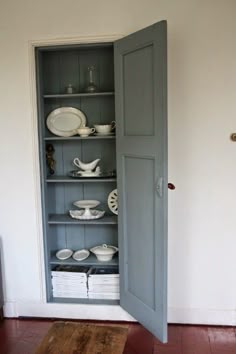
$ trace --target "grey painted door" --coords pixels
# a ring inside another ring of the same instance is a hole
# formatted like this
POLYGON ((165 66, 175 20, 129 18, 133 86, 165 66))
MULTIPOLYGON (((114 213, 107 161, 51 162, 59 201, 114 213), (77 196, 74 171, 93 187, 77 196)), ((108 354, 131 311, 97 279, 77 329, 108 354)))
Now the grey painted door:
POLYGON ((167 179, 167 52, 167 36, 166 21, 162 21, 115 42, 115 73, 117 140, 118 195, 119 207, 119 230, 121 297, 121 306, 127 311, 163 342, 167 341, 167 179))

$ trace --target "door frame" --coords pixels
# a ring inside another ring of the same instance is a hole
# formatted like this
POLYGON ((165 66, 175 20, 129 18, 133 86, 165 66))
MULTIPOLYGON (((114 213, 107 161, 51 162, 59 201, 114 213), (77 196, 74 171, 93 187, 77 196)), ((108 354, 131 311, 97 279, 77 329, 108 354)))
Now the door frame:
POLYGON ((33 173, 34 197, 35 197, 36 221, 38 258, 37 260, 40 271, 38 275, 40 280, 40 299, 42 303, 46 304, 47 302, 45 275, 44 256, 43 233, 43 222, 41 198, 40 170, 38 132, 39 132, 37 113, 36 67, 35 54, 35 49, 38 47, 61 46, 69 45, 86 44, 113 42, 125 36, 120 34, 114 35, 90 36, 82 36, 66 38, 55 38, 32 40, 28 42, 29 75, 30 102, 31 130, 32 143, 33 173))

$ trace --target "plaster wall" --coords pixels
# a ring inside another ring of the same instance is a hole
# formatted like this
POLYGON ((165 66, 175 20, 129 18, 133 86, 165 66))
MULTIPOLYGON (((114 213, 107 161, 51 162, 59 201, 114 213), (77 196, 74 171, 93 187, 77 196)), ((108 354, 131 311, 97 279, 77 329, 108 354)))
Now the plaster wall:
MULTIPOLYGON (((96 1, 76 0, 2 1, 0 15, 0 161, 1 165, 0 186, 0 234, 2 245, 5 302, 5 312, 7 316, 27 315, 39 315, 50 316, 56 311, 62 316, 77 316, 82 308, 84 318, 111 318, 111 311, 103 307, 94 307, 92 312, 86 307, 70 306, 50 307, 44 300, 44 282, 42 278, 42 261, 40 233, 40 212, 38 208, 38 186, 36 156, 37 148, 32 96, 30 70, 30 41, 75 38, 85 36, 126 35, 163 19, 168 21, 168 70, 169 152, 169 181, 176 185, 176 190, 169 193, 169 274, 168 301, 170 322, 236 324, 236 290, 235 271, 236 265, 235 208, 236 144, 230 141, 229 135, 236 130, 235 110, 236 94, 236 68, 235 64, 236 50, 235 42, 236 28, 235 16, 236 4, 235 0, 148 0, 144 1, 128 0, 104 0, 96 1)), ((117 318, 127 315, 117 311, 117 318)))

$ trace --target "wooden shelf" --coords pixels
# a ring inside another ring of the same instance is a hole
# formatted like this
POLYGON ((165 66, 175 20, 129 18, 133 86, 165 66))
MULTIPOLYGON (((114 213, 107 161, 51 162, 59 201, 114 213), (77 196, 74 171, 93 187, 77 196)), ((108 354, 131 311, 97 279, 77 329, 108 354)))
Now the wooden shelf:
POLYGON ((102 136, 97 136, 79 137, 81 136, 66 137, 52 136, 44 137, 44 140, 47 141, 71 141, 76 140, 74 141, 83 140, 92 140, 90 141, 103 139, 108 140, 114 139, 117 137, 114 135, 104 135, 102 136))
POLYGON ((47 94, 42 97, 46 98, 65 98, 88 97, 110 96, 114 96, 114 92, 97 92, 95 93, 83 93, 65 94, 47 94))
POLYGON ((117 216, 113 215, 108 215, 103 217, 99 219, 89 220, 81 220, 73 219, 70 215, 62 214, 50 214, 48 220, 48 224, 78 224, 97 225, 105 225, 103 224, 112 225, 116 225, 118 221, 117 220, 117 216))
POLYGON ((46 178, 46 182, 49 183, 93 183, 116 182, 117 179, 115 177, 107 178, 87 178, 76 178, 64 176, 49 176, 46 178))
POLYGON ((97 260, 96 256, 92 254, 90 254, 90 256, 86 259, 82 261, 75 261, 72 257, 66 260, 62 261, 61 261, 54 256, 51 257, 50 262, 51 265, 63 265, 90 266, 99 266, 103 267, 114 266, 118 266, 118 257, 117 255, 113 257, 111 261, 107 262, 102 262, 97 260))

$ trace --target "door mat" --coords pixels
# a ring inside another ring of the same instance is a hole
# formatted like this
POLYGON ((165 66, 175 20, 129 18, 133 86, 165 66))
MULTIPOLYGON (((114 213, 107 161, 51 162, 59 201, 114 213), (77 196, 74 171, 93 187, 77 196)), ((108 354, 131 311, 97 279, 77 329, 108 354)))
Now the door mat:
POLYGON ((53 324, 35 352, 35 354, 122 354, 124 349, 128 331, 128 326, 107 325, 79 323, 77 322, 64 322, 58 321, 53 324))

